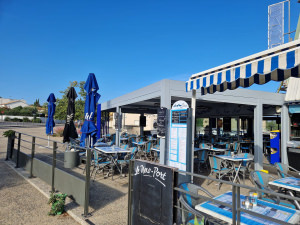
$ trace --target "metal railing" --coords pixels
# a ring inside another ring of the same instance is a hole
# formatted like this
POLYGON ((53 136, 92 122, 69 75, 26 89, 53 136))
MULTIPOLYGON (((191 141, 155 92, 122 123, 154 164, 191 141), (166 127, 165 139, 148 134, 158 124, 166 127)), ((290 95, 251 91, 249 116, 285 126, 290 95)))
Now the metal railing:
POLYGON ((16 165, 15 167, 19 168, 21 164, 24 165, 24 162, 21 162, 21 154, 25 154, 30 160, 29 173, 29 178, 33 178, 34 159, 40 160, 52 166, 51 173, 51 192, 59 191, 55 187, 55 173, 56 169, 63 169, 64 160, 63 156, 66 149, 74 148, 79 149, 86 151, 85 180, 85 193, 81 194, 85 196, 84 201, 84 211, 83 216, 88 216, 90 181, 91 152, 92 149, 87 147, 83 148, 79 146, 72 146, 74 145, 51 140, 44 138, 38 137, 23 133, 15 132, 15 136, 10 139, 8 137, 8 143, 7 147, 6 160, 10 159, 15 161, 16 165), (36 146, 41 147, 39 154, 37 157, 37 150, 36 146), (47 146, 40 142, 48 143, 47 146), (15 150, 14 146, 18 146, 15 150), (52 148, 49 144, 51 142, 52 148), (57 167, 58 163, 60 168, 57 167), (58 157, 58 152, 60 154, 58 157))

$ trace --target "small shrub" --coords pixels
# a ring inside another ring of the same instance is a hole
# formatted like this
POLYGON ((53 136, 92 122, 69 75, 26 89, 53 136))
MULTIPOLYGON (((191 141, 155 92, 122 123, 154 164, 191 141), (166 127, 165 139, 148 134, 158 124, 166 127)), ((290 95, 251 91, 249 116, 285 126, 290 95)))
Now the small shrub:
POLYGON ((31 122, 31 121, 28 117, 24 117, 23 120, 23 122, 31 122))
POLYGON ((24 120, 17 118, 12 118, 11 121, 16 122, 22 122, 24 120))
POLYGON ((50 196, 50 200, 49 198, 48 204, 52 204, 50 212, 49 211, 48 215, 60 215, 64 212, 65 200, 65 198, 68 196, 65 194, 57 194, 51 193, 50 196))
POLYGON ((58 128, 54 128, 54 132, 53 136, 58 137, 63 137, 63 135, 64 127, 56 127, 58 128))
POLYGON ((41 123, 42 122, 40 118, 35 118, 31 121, 34 123, 41 123))
POLYGON ((11 121, 11 118, 9 117, 7 117, 3 120, 6 121, 11 121))

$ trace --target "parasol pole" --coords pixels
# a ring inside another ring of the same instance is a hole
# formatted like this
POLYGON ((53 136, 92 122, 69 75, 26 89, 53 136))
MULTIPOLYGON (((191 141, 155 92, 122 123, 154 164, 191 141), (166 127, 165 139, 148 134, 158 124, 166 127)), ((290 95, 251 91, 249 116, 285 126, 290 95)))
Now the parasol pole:
POLYGON ((48 135, 47 134, 48 138, 48 146, 46 147, 50 147, 50 136, 48 135))

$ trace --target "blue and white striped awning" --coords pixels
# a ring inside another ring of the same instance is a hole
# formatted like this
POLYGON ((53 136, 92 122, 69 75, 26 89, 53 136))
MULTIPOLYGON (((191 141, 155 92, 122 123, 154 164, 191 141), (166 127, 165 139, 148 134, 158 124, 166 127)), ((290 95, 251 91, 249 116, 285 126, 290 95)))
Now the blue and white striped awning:
POLYGON ((264 84, 272 80, 275 81, 282 81, 290 77, 300 77, 300 70, 299 66, 300 62, 300 40, 297 40, 247 57, 232 62, 221 66, 192 75, 186 83, 186 91, 189 91, 193 89, 201 89, 201 94, 204 95, 208 93, 212 94, 217 91, 222 92, 228 89, 233 90, 239 87, 249 87, 254 84, 264 84))

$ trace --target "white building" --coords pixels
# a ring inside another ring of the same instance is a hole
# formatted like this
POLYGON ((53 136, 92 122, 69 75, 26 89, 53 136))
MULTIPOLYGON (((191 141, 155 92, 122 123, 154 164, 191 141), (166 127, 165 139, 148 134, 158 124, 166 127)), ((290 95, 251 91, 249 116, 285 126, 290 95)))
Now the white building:
POLYGON ((25 107, 29 106, 26 102, 25 100, 21 99, 22 100, 10 99, 4 98, 0 98, 0 107, 3 107, 12 108, 10 109, 15 108, 19 106, 25 107))

